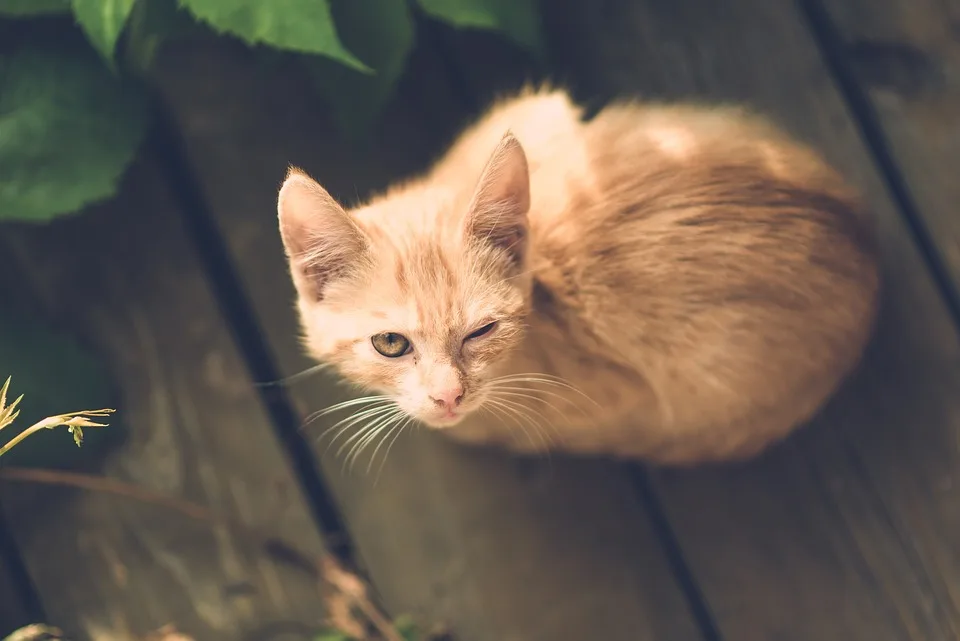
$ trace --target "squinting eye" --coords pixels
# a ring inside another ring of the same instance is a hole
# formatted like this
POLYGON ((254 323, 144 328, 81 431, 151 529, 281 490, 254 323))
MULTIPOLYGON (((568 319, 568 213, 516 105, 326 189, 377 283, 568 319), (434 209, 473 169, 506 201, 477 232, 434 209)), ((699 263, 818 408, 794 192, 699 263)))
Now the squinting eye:
POLYGON ((478 338, 488 333, 493 330, 497 323, 496 321, 493 321, 473 332, 467 336, 465 340, 469 340, 478 338))
POLYGON ((407 354, 411 348, 411 342, 404 336, 397 333, 388 332, 375 335, 371 337, 371 341, 375 349, 382 355, 391 358, 396 358, 407 354))

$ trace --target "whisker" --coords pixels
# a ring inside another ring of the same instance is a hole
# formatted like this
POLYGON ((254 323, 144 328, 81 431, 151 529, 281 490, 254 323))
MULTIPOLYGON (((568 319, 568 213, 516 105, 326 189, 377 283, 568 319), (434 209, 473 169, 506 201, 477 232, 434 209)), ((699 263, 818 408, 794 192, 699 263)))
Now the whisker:
POLYGON ((600 405, 581 390, 559 377, 545 374, 516 374, 495 378, 490 381, 491 384, 496 383, 526 382, 539 383, 546 385, 551 385, 569 390, 581 396, 599 408, 600 405))
MULTIPOLYGON (((419 425, 411 415, 406 421, 402 423, 396 433, 388 444, 374 481, 374 485, 378 485, 377 484, 385 466, 389 455, 392 448, 405 429, 413 422, 417 425, 419 425)), ((374 454, 375 457, 376 452, 374 454)))
POLYGON ((390 407, 378 413, 352 435, 342 444, 334 456, 339 457, 347 447, 351 444, 363 439, 373 430, 383 423, 392 419, 399 410, 397 407, 390 407))
POLYGON ((527 439, 536 451, 539 445, 533 439, 527 427, 521 420, 523 418, 516 410, 493 399, 488 399, 482 408, 487 410, 499 420, 507 420, 511 421, 517 426, 527 439))
POLYGON ((382 404, 386 402, 393 402, 390 397, 383 395, 370 396, 350 399, 327 407, 316 411, 308 415, 304 420, 300 429, 304 429, 312 423, 321 418, 334 412, 359 405, 365 405, 377 403, 382 404))
POLYGON ((521 402, 511 399, 500 397, 499 401, 515 407, 517 410, 527 417, 532 427, 539 430, 541 434, 549 436, 550 430, 546 428, 540 419, 544 419, 547 423, 548 427, 553 429, 556 434, 556 429, 546 417, 521 402))
POLYGON ((496 411, 501 417, 505 417, 513 422, 522 430, 524 427, 521 422, 522 416, 517 413, 516 410, 506 405, 500 400, 492 398, 485 399, 483 407, 490 406, 491 411, 496 411))
POLYGON ((571 384, 563 378, 555 375, 539 372, 521 372, 519 373, 511 374, 498 377, 492 380, 506 380, 516 378, 523 378, 532 377, 544 380, 550 380, 562 383, 567 385, 571 384))
MULTIPOLYGON (((337 451, 336 457, 340 457, 346 447, 353 443, 355 444, 350 451, 352 452, 370 435, 374 433, 381 426, 393 420, 402 410, 394 406, 390 412, 387 412, 385 416, 379 416, 359 430, 345 441, 337 451)), ((346 473, 346 466, 350 458, 349 453, 344 459, 343 464, 342 473, 346 473)))
MULTIPOLYGON (((546 418, 534 408, 522 402, 509 397, 514 396, 523 396, 536 401, 556 410, 557 409, 544 400, 538 397, 507 392, 502 392, 494 388, 489 391, 490 396, 515 408, 533 422, 534 419, 546 418)), ((537 424, 543 427, 537 419, 537 424)))
POLYGON ((349 399, 339 403, 334 404, 314 413, 319 416, 323 416, 341 409, 382 400, 392 400, 389 396, 383 395, 374 395, 349 399))
POLYGON ((321 440, 327 433, 348 421, 352 424, 357 419, 361 419, 391 407, 391 403, 385 402, 377 405, 356 411, 344 417, 332 425, 328 427, 318 436, 317 441, 321 440))
MULTIPOLYGON (((509 391, 500 388, 496 388, 489 391, 490 394, 495 395, 502 398, 507 397, 511 399, 515 399, 519 398, 526 399, 545 406, 545 407, 554 411, 562 418, 566 416, 564 412, 553 404, 542 398, 533 394, 509 391)), ((527 408, 533 410, 533 407, 527 408)))
POLYGON ((366 470, 366 474, 369 475, 371 471, 374 462, 378 453, 385 443, 399 426, 401 425, 404 420, 402 417, 397 417, 392 423, 389 428, 374 449, 369 458, 366 470))
POLYGON ((270 387, 284 385, 289 385, 309 376, 319 373, 331 367, 332 363, 320 363, 292 375, 272 381, 258 382, 253 383, 254 387, 270 387))
POLYGON ((517 406, 513 406, 509 404, 503 399, 496 399, 488 398, 486 402, 500 408, 509 416, 512 416, 519 427, 535 450, 539 449, 537 444, 531 435, 531 433, 520 419, 524 419, 529 422, 534 434, 538 436, 541 445, 548 449, 548 444, 544 440, 542 435, 533 425, 530 416, 522 413, 517 406))
POLYGON ((565 387, 577 389, 562 378, 549 375, 534 373, 521 373, 519 374, 508 375, 496 378, 491 381, 507 382, 519 380, 526 381, 533 381, 547 383, 555 383, 565 387))
MULTIPOLYGON (((549 435, 545 432, 542 425, 536 424, 527 415, 526 419, 530 428, 529 432, 521 422, 520 427, 527 439, 533 447, 533 452, 542 455, 546 455, 548 462, 553 460, 550 444, 553 442, 549 435), (533 441, 530 435, 531 430, 537 438, 538 443, 533 441)), ((502 411, 510 410, 516 413, 520 416, 516 409, 506 405, 502 411)))
POLYGON ((488 404, 489 400, 478 408, 488 412, 498 420, 510 420, 518 424, 522 428, 518 423, 518 419, 500 408, 499 404, 488 404))
MULTIPOLYGON (((371 455, 366 472, 369 474, 378 453, 385 443, 390 439, 396 430, 392 443, 409 423, 414 420, 412 416, 407 415, 405 419, 401 420, 398 419, 395 424, 375 448, 371 455)), ((377 477, 379 477, 386 462, 386 458, 390 450, 390 444, 384 452, 384 457, 378 469, 377 477)))
POLYGON ((502 390, 506 390, 517 393, 524 392, 531 398, 544 402, 545 400, 528 393, 531 392, 547 395, 563 401, 584 414, 586 416, 590 416, 587 412, 575 402, 565 396, 549 390, 544 390, 527 387, 506 386, 500 385, 493 385, 493 389, 498 391, 502 390))
POLYGON ((325 455, 341 435, 342 435, 354 425, 365 419, 370 421, 374 421, 391 412, 393 408, 390 404, 374 408, 368 409, 349 416, 343 419, 336 424, 327 429, 321 437, 339 425, 343 424, 333 437, 324 452, 325 455))
POLYGON ((557 428, 545 417, 520 402, 500 397, 500 401, 516 407, 517 411, 523 413, 527 418, 531 427, 544 444, 545 451, 549 451, 551 445, 555 444, 554 436, 560 435, 557 428), (546 423, 546 425, 540 421, 541 417, 546 423))
MULTIPOLYGON (((357 449, 361 441, 357 441, 352 444, 347 454, 343 457, 341 467, 341 474, 345 475, 347 472, 348 465, 354 453, 357 449)), ((377 430, 377 427, 365 426, 353 436, 360 436, 361 440, 377 430)))
POLYGON ((385 432, 403 418, 404 414, 402 411, 390 414, 387 418, 383 419, 373 428, 367 431, 367 435, 359 440, 357 442, 344 461, 350 461, 350 472, 352 472, 357 460, 362 452, 381 434, 385 432))

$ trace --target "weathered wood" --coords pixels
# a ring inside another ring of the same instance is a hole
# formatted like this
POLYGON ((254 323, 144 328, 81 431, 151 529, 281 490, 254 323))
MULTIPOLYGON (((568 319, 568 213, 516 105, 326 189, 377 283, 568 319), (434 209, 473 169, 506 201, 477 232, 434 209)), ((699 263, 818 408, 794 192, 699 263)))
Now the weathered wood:
POLYGON ((19 556, 13 559, 13 555, 18 555, 8 532, 4 530, 6 524, 0 521, 0 638, 4 638, 13 631, 25 625, 32 623, 39 614, 30 599, 29 586, 22 585, 21 578, 13 570, 13 565, 19 562, 19 556))
POLYGON ((957 204, 960 200, 960 182, 957 177, 960 166, 960 3, 940 0, 826 0, 822 2, 840 36, 840 51, 878 116, 883 135, 894 154, 896 167, 907 181, 909 192, 945 263, 955 287, 960 287, 960 219, 957 215, 957 204))
MULTIPOLYGON (((413 611, 427 620, 445 620, 461 641, 545 641, 694 639, 699 637, 627 477, 620 468, 585 462, 521 461, 490 452, 459 448, 425 431, 399 438, 382 473, 364 474, 365 457, 355 473, 344 472, 334 450, 324 456, 325 442, 317 446, 324 474, 339 499, 359 551, 379 591, 395 613, 413 611)), ((178 118, 195 168, 271 345, 287 375, 311 365, 301 353, 291 303, 293 299, 275 223, 275 194, 287 163, 296 163, 320 179, 336 196, 349 200, 422 167, 463 120, 463 108, 447 95, 448 79, 438 70, 436 57, 421 47, 395 101, 377 132, 375 148, 366 151, 339 138, 316 102, 306 98, 303 79, 292 69, 260 76, 232 50, 198 45, 170 53, 161 63, 158 79, 178 118)), ((340 395, 330 381, 314 380, 290 388, 301 414, 325 406, 340 395)))
MULTIPOLYGON (((957 334, 906 227, 882 183, 799 12, 793 4, 760 0, 592 1, 566 0, 549 4, 550 33, 556 58, 578 81, 581 96, 626 94, 656 97, 747 101, 819 148, 865 192, 876 215, 885 263, 885 302, 877 338, 861 371, 814 424, 789 442, 752 464, 697 471, 662 471, 655 482, 691 568, 724 637, 741 641, 832 639, 874 641, 899 639, 956 639, 960 633, 960 509, 960 461, 956 432, 960 411, 957 334)), ((854 20, 878 21, 885 7, 862 2, 854 20)), ((944 142, 940 148, 956 155, 957 147, 944 142)), ((950 165, 945 162, 940 176, 947 179, 950 165)), ((924 184, 917 166, 916 184, 924 184)))
MULTIPOLYGON (((135 484, 204 506, 217 517, 246 527, 192 520, 167 508, 117 496, 66 489, 45 490, 41 500, 4 502, 7 519, 51 622, 80 640, 133 639, 168 623, 203 641, 236 641, 271 623, 285 620, 318 627, 323 608, 311 573, 265 554, 262 542, 248 535, 247 527, 269 531, 312 556, 322 552, 320 538, 259 399, 230 336, 166 183, 149 160, 132 169, 118 199, 77 217, 61 220, 48 227, 5 227, 2 242, 5 274, 36 297, 49 316, 66 324, 99 350, 123 391, 119 414, 130 433, 122 448, 111 456, 102 473, 110 479, 135 484)), ((28 486, 1 480, 4 498, 28 486)))

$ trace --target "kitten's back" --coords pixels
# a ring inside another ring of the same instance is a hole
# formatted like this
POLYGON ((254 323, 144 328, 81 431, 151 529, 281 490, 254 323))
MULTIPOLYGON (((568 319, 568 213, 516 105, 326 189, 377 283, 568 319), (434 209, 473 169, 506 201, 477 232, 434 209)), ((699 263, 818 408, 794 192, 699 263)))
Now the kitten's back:
POLYGON ((608 347, 611 360, 631 363, 649 384, 659 402, 639 418, 648 425, 660 425, 677 443, 664 446, 663 458, 687 459, 755 448, 808 418, 855 365, 868 338, 876 308, 878 274, 873 243, 856 197, 813 151, 793 141, 761 119, 737 108, 622 105, 609 108, 583 128, 592 183, 575 194, 565 209, 530 215, 557 217, 540 227, 535 242, 547 282, 571 281, 554 293, 559 307, 578 310, 579 319, 608 347))

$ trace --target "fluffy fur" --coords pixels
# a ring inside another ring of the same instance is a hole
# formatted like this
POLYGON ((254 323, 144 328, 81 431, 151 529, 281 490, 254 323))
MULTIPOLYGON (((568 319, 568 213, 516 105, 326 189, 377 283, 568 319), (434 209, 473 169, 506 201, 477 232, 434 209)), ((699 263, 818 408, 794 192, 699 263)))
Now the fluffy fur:
POLYGON ((559 449, 682 464, 753 456, 812 417, 855 366, 870 335, 877 304, 878 276, 874 248, 855 195, 818 155, 757 116, 738 108, 618 103, 588 121, 562 90, 530 90, 498 103, 457 139, 442 159, 422 177, 398 186, 348 212, 304 173, 292 169, 279 193, 278 210, 308 351, 359 386, 388 395, 408 415, 463 441, 500 444, 519 450, 559 449), (370 338, 387 333, 409 339, 409 353, 391 359, 378 352, 370 338))

